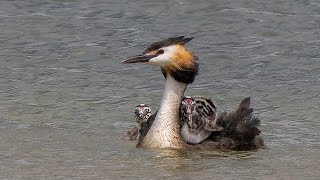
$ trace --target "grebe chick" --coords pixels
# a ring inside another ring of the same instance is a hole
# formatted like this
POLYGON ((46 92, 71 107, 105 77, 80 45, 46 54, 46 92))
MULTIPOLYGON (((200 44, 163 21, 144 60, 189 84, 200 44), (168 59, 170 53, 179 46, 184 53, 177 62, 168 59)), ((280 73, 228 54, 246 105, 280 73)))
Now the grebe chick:
POLYGON ((185 96, 181 103, 180 110, 180 119, 181 117, 180 124, 181 122, 180 133, 181 137, 186 143, 191 144, 197 144, 205 140, 211 135, 213 131, 220 131, 224 128, 216 124, 216 107, 212 100, 207 98, 199 97, 193 97, 185 96))
POLYGON ((144 104, 139 104, 135 109, 135 119, 137 123, 137 125, 130 130, 126 132, 122 138, 122 139, 129 140, 135 140, 139 139, 140 134, 141 126, 143 123, 147 122, 148 119, 151 115, 151 109, 148 105, 144 104))

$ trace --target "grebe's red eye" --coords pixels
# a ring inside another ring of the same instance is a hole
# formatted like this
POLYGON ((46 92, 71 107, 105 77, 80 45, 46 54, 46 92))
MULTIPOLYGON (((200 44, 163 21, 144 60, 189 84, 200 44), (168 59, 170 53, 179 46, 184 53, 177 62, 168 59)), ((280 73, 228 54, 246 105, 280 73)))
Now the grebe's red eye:
POLYGON ((164 51, 165 50, 161 49, 156 53, 156 55, 160 55, 164 53, 164 51))

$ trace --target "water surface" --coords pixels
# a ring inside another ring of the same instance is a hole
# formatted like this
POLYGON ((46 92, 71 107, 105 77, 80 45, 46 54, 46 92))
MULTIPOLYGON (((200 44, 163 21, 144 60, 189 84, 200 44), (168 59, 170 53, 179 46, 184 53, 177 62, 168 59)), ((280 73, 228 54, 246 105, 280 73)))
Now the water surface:
POLYGON ((93 1, 77 0, 27 0, 25 1, 0 1, 0 8, 0 167, 0 179, 7 179, 142 179, 314 179, 319 176, 320 154, 319 120, 320 114, 320 2, 316 0, 287 1, 282 0, 224 1, 196 1, 178 0, 166 2, 158 1, 109 1, 97 0, 93 1), (199 57, 200 73, 193 84, 188 87, 186 94, 211 97, 218 107, 219 111, 234 109, 243 97, 251 96, 256 116, 262 118, 261 130, 268 149, 251 152, 243 152, 150 150, 136 149, 135 142, 128 142, 121 140, 122 133, 134 125, 133 108, 140 103, 149 103, 154 110, 158 108, 164 87, 164 80, 159 68, 145 65, 123 65, 119 63, 123 58, 140 53, 151 43, 168 37, 186 35, 196 37, 186 46, 199 57))

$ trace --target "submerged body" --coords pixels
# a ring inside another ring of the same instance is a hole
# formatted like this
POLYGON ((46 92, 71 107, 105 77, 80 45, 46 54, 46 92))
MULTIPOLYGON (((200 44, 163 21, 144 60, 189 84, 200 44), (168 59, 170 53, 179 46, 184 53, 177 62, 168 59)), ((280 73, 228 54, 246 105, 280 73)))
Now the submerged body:
POLYGON ((196 61, 196 57, 190 52, 185 49, 184 45, 193 38, 179 37, 171 38, 158 42, 154 43, 144 51, 142 55, 135 56, 121 62, 125 64, 136 63, 145 63, 160 66, 161 69, 166 79, 166 85, 159 111, 150 117, 147 122, 142 124, 140 137, 138 142, 137 147, 162 149, 162 148, 185 149, 215 149, 219 148, 240 150, 251 149, 255 149, 263 147, 263 142, 259 136, 260 131, 255 127, 260 123, 251 124, 251 115, 252 111, 249 98, 244 99, 236 111, 225 116, 219 121, 225 126, 219 135, 207 139, 200 144, 190 145, 185 142, 181 137, 179 131, 180 124, 179 113, 179 107, 187 85, 193 82, 198 72, 198 65, 196 61))
POLYGON ((139 139, 140 133, 140 132, 137 126, 135 126, 126 132, 124 134, 121 139, 131 141, 139 139))

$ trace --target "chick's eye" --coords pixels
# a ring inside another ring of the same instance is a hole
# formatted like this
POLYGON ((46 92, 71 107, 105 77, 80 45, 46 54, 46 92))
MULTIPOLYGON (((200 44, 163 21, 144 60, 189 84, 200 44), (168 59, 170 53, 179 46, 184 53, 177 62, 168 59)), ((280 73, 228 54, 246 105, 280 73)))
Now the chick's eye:
POLYGON ((164 51, 165 50, 161 49, 156 53, 156 55, 160 55, 164 53, 164 51))

